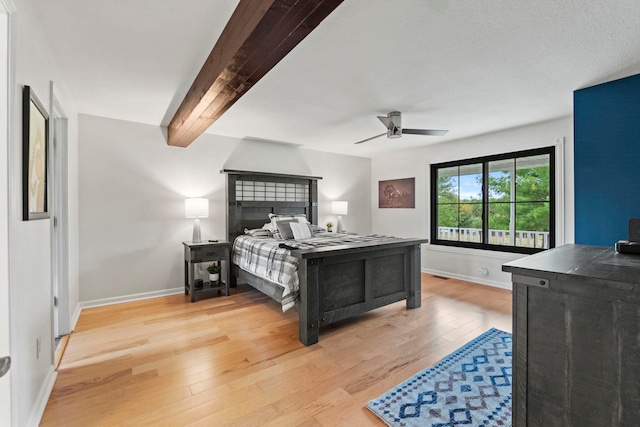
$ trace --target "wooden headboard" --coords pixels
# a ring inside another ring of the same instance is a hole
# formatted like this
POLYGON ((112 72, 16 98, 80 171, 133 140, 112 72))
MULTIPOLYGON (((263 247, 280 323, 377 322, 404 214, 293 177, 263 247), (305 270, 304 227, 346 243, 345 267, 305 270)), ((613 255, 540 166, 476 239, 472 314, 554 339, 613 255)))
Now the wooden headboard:
POLYGON ((226 189, 227 211, 226 221, 228 242, 233 242, 237 236, 244 234, 244 228, 252 229, 260 228, 269 221, 268 213, 272 213, 281 215, 290 214, 304 214, 312 224, 317 224, 318 218, 318 191, 317 182, 321 177, 290 175, 260 172, 229 170, 225 169, 220 172, 226 174, 226 189))

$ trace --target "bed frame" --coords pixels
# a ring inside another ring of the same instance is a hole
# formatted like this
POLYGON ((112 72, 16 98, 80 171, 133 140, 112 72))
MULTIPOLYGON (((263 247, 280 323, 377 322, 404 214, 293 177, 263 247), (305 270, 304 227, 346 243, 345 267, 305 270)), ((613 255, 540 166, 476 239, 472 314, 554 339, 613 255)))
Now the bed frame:
MULTIPOLYGON (((299 316, 299 339, 306 346, 317 343, 321 326, 342 320, 405 299, 408 310, 421 306, 420 256, 420 244, 429 242, 425 239, 406 239, 398 238, 382 243, 349 243, 344 245, 304 250, 292 250, 291 254, 299 259, 299 277, 300 285, 299 300, 296 306, 299 316)), ((305 214, 311 223, 318 224, 318 197, 317 182, 321 177, 288 175, 230 170, 223 170, 227 175, 226 183, 228 208, 227 213, 228 238, 230 243, 246 229, 259 228, 267 222, 269 213, 282 214, 305 214), (272 197, 263 196, 262 189, 265 185, 285 189, 275 198, 287 200, 263 200, 272 197), (285 193, 294 194, 295 188, 295 197, 288 197, 285 193), (255 194, 250 194, 253 187, 255 194)), ((232 284, 236 281, 249 284, 279 302, 282 298, 282 288, 265 279, 256 276, 233 265, 232 270, 232 284)))

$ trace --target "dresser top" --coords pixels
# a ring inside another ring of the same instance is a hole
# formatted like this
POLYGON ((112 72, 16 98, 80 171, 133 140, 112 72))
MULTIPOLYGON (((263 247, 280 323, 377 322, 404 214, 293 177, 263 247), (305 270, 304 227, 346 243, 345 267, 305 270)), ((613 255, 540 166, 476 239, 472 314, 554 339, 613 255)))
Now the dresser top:
POLYGON ((591 278, 631 283, 640 284, 640 255, 617 253, 613 248, 597 246, 591 246, 570 244, 512 261, 503 265, 502 271, 530 276, 542 273, 551 273, 554 277, 563 276, 567 278, 591 278))

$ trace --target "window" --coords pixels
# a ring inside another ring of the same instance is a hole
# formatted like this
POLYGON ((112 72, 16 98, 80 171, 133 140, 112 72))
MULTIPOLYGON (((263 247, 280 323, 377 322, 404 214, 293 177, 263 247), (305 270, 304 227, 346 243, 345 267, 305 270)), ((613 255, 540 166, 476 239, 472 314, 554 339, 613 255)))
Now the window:
POLYGON ((529 254, 555 247, 555 196, 554 147, 539 149, 431 165, 431 240, 434 244, 523 253, 529 254))

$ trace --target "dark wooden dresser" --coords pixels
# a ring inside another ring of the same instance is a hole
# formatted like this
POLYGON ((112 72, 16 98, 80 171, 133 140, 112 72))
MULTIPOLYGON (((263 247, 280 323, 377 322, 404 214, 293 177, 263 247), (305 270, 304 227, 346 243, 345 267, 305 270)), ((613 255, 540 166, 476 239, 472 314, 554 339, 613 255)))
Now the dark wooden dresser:
POLYGON ((640 255, 617 254, 612 248, 575 245, 567 245, 504 264, 503 271, 512 273, 513 289, 513 426, 518 427, 585 427, 640 426, 640 255))

